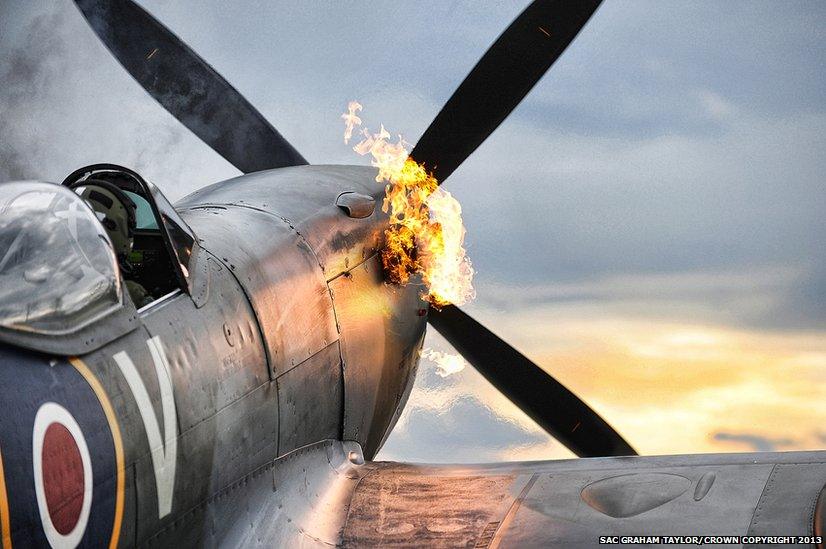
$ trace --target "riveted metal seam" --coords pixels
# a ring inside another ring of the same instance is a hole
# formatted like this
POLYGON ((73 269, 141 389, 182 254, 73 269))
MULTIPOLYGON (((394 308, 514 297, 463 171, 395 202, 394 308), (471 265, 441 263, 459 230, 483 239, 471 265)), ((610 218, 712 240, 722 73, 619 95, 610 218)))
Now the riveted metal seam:
POLYGON ((497 549, 500 545, 504 535, 508 529, 516 513, 538 478, 540 473, 534 473, 528 480, 521 490, 519 495, 514 500, 505 515, 500 522, 498 527, 495 532, 488 547, 490 549, 497 549))

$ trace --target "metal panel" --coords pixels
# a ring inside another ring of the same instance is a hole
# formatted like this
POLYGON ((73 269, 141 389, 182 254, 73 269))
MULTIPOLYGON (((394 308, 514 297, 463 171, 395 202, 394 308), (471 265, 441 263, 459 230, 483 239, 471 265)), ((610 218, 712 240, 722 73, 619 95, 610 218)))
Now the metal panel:
MULTIPOLYGON (((199 310, 188 295, 183 294, 141 313, 150 335, 161 339, 168 360, 174 393, 179 437, 177 445, 178 460, 174 483, 173 512, 159 523, 155 491, 155 472, 149 455, 145 454, 135 465, 139 480, 138 497, 140 504, 138 539, 143 542, 161 526, 178 519, 181 511, 188 509, 207 498, 213 491, 275 457, 277 452, 278 408, 274 385, 270 382, 261 335, 252 310, 236 279, 220 261, 210 256, 208 261, 211 289, 208 300, 199 310)), ((143 381, 157 386, 153 373, 148 373, 143 381)), ((200 528, 193 518, 189 523, 190 528, 200 528)))
MULTIPOLYGON (((823 485, 826 481, 826 463, 817 465, 792 463, 790 464, 778 464, 773 468, 749 527, 748 534, 753 536, 806 535, 813 535, 815 508, 823 485)), ((757 545, 745 545, 745 547, 752 547, 757 545)))
MULTIPOLYGON (((435 546, 506 547, 596 546, 601 535, 744 535, 772 467, 795 464, 797 486, 817 492, 826 452, 805 452, 584 459, 486 465, 415 465, 381 462, 364 464, 361 449, 353 442, 328 441, 302 447, 224 485, 147 541, 151 546, 262 547, 350 547, 377 546, 386 547, 435 546), (583 496, 583 489, 606 481, 610 485, 600 495, 583 496), (613 505, 625 506, 624 516, 617 517, 604 513, 613 505), (599 510, 595 499, 601 496, 609 506, 599 510)), ((795 535, 799 522, 784 520, 774 525, 779 533, 795 535)), ((804 504, 799 510, 812 510, 804 504)))
POLYGON ((524 545, 573 543, 594 544, 602 533, 614 535, 744 535, 771 469, 770 465, 739 464, 723 466, 652 467, 643 471, 629 471, 623 468, 597 472, 590 471, 542 474, 522 502, 513 520, 502 534, 503 544, 514 546, 524 545), (699 501, 694 499, 695 486, 708 472, 717 477, 709 493, 699 501))
POLYGON ((341 437, 343 400, 343 385, 340 352, 338 343, 334 343, 277 379, 279 411, 279 427, 278 446, 279 454, 285 454, 297 448, 326 439, 337 439, 341 437))
MULTIPOLYGON (((251 174, 206 187, 186 197, 176 205, 180 210, 207 204, 248 206, 269 212, 284 219, 302 235, 315 253, 324 271, 325 278, 329 280, 362 262, 379 248, 387 222, 387 215, 381 211, 381 201, 384 195, 384 186, 375 181, 376 168, 361 166, 323 166, 318 165, 285 168, 251 174), (342 192, 355 192, 377 197, 375 212, 364 218, 352 218, 335 204, 337 199, 342 192)), ((196 234, 203 238, 201 230, 194 226, 196 234)))
POLYGON ((119 540, 119 546, 124 547, 133 547, 137 545, 137 514, 138 506, 136 473, 134 464, 125 468, 124 499, 124 508, 123 515, 124 519, 122 523, 119 540))
POLYGON ((351 442, 325 441, 298 450, 266 464, 214 492, 211 497, 189 511, 184 520, 174 522, 148 540, 148 545, 154 547, 316 547, 327 548, 337 545, 341 537, 346 507, 362 472, 369 469, 358 463, 361 452, 357 445, 351 442))
POLYGON ((130 388, 112 358, 114 354, 124 351, 130 356, 144 380, 148 394, 153 402, 160 402, 160 392, 153 367, 152 357, 146 343, 150 336, 142 325, 141 327, 107 347, 82 357, 82 360, 103 386, 117 416, 124 446, 125 464, 128 466, 149 451, 144 427, 130 388))
POLYGON ((233 275, 215 257, 209 256, 207 260, 212 288, 210 298, 201 309, 197 309, 189 295, 181 294, 171 300, 142 311, 141 316, 151 336, 159 336, 165 346, 175 389, 180 431, 184 432, 239 398, 269 380, 261 335, 251 307, 233 275))
POLYGON ((414 373, 425 328, 425 318, 422 314, 427 305, 419 298, 420 287, 412 284, 404 287, 384 284, 379 256, 374 257, 330 282, 336 309, 336 315, 340 329, 345 388, 344 439, 359 441, 369 460, 377 452, 393 420, 394 415, 408 393, 405 389, 414 373))
MULTIPOLYGON (((180 459, 175 484, 174 513, 160 522, 154 514, 138 518, 140 526, 151 525, 151 529, 143 528, 139 539, 141 544, 149 543, 161 527, 184 523, 187 531, 193 533, 205 527, 203 514, 191 512, 217 491, 259 467, 271 461, 277 454, 277 402, 274 383, 268 382, 257 389, 182 435, 178 443, 180 459)), ((149 459, 144 459, 137 463, 138 472, 152 478, 152 466, 149 459)), ((146 482, 138 487, 140 499, 154 497, 154 489, 146 482)), ((175 537, 166 540, 160 545, 171 546, 181 543, 179 529, 175 537)))
POLYGON ((347 547, 371 547, 404 546, 415 540, 418 547, 472 547, 484 526, 503 518, 514 500, 510 491, 517 477, 511 474, 493 475, 423 475, 418 471, 384 470, 377 474, 368 474, 362 479, 350 503, 342 546, 347 547), (411 513, 400 509, 415 510, 411 513))
POLYGON ((30 352, 0 344, 0 416, 0 486, 0 518, 3 522, 3 546, 8 547, 47 547, 56 541, 54 535, 44 529, 45 517, 50 516, 56 527, 68 524, 79 536, 74 543, 86 546, 107 544, 111 537, 120 534, 126 544, 134 533, 134 491, 129 490, 134 481, 129 468, 122 469, 122 438, 118 435, 127 427, 111 413, 111 398, 100 388, 101 380, 111 381, 99 361, 92 372, 88 364, 30 352), (60 513, 60 509, 79 509, 81 505, 86 506, 88 517, 79 528, 60 513), (68 440, 48 443, 48 428, 57 423, 68 428, 68 440), (49 488, 50 481, 61 487, 49 502, 49 515, 45 515, 41 490, 49 488), (129 515, 118 517, 118 501, 123 495, 117 488, 125 485, 126 497, 120 500, 129 515), (112 528, 117 523, 123 524, 120 533, 112 528), (76 452, 77 459, 72 459, 72 449, 76 452))
POLYGON ((202 246, 222 261, 238 279, 251 303, 263 334, 272 377, 276 377, 338 340, 331 298, 325 279, 314 254, 302 237, 281 219, 265 212, 247 207, 230 206, 226 207, 189 210, 182 215, 202 240, 202 246))

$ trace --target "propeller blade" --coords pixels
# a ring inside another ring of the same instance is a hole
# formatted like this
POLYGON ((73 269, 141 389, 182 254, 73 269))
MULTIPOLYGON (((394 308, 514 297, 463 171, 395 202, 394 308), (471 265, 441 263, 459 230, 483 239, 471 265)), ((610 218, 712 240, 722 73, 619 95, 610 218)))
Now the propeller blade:
POLYGON ((592 409, 564 386, 527 358, 479 323, 455 306, 449 304, 440 311, 433 308, 429 311, 428 321, 458 352, 492 384, 545 430, 577 455, 583 457, 636 455, 635 450, 604 420, 592 409))
POLYGON ((74 0, 96 34, 121 64, 155 100, 208 145, 244 173, 273 168, 307 164, 306 160, 284 139, 250 103, 217 72, 169 30, 131 0, 74 0))
POLYGON ((418 141, 410 156, 430 169, 439 182, 443 182, 501 123, 519 103, 563 52, 599 6, 601 0, 536 0, 521 13, 488 50, 457 89, 418 141))

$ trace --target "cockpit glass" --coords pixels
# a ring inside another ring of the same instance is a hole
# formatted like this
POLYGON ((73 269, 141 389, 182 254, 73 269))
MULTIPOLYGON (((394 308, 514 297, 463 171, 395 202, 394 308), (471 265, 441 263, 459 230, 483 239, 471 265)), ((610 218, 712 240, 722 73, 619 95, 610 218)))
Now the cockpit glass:
POLYGON ((133 192, 124 190, 124 192, 136 205, 136 230, 157 231, 160 229, 159 228, 151 206, 147 200, 138 194, 133 192))
POLYGON ((155 185, 147 181, 146 183, 160 213, 162 221, 168 232, 174 252, 184 272, 185 279, 189 280, 194 266, 190 263, 194 262, 193 252, 197 244, 194 239, 192 231, 178 214, 162 193, 158 189, 155 185))
POLYGON ((81 198, 69 189, 56 185, 38 182, 0 183, 0 328, 48 334, 62 334, 76 330, 121 307, 121 286, 118 264, 109 239, 94 213, 81 198))

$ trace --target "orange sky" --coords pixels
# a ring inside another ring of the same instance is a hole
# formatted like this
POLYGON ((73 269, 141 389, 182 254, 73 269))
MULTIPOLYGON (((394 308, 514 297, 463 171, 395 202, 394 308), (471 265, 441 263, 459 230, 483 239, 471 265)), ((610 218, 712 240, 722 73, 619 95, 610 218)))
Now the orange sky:
POLYGON ((826 400, 826 342, 822 334, 768 333, 735 330, 705 325, 616 318, 591 321, 577 318, 559 318, 553 329, 562 335, 548 345, 538 339, 525 351, 587 401, 625 435, 640 452, 646 454, 741 451, 753 449, 753 445, 735 440, 731 436, 757 436, 772 440, 779 450, 814 449, 826 446, 826 428, 818 405, 826 400))
MULTIPOLYGON (((516 307, 511 312, 475 305, 471 311, 476 317, 568 386, 609 421, 642 454, 659 454, 821 449, 826 447, 826 426, 820 404, 826 400, 826 334, 819 331, 770 330, 715 324, 713 310, 677 311, 673 304, 651 302, 648 308, 621 304, 570 303, 563 300, 516 307)), ((489 409, 507 426, 525 433, 525 443, 511 437, 508 444, 485 441, 497 426, 466 425, 467 429, 478 429, 478 451, 469 455, 473 461, 549 459, 572 456, 567 450, 541 432, 539 428, 470 367, 444 378, 426 375, 437 367, 427 353, 421 363, 422 372, 397 430, 402 433, 424 413, 434 415, 434 440, 444 439, 445 450, 434 455, 438 461, 467 461, 467 453, 451 452, 451 429, 462 429, 466 422, 455 403, 472 397, 489 409)), ((399 454, 391 436, 384 459, 435 460, 415 455, 399 454)), ((426 345, 438 351, 451 351, 450 346, 430 329, 426 345)))

